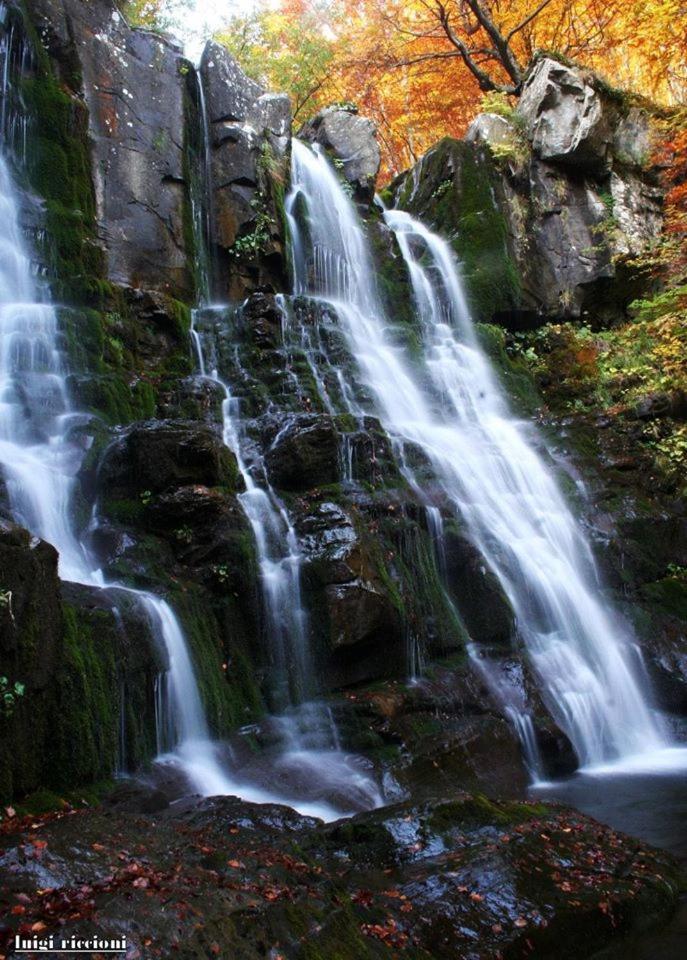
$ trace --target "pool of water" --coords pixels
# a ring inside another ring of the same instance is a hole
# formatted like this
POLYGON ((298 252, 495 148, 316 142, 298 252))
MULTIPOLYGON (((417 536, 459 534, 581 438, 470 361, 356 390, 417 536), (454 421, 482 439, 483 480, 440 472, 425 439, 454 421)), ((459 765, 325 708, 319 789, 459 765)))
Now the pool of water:
MULTIPOLYGON (((538 785, 530 789, 531 798, 557 800, 573 807, 614 828, 639 838, 655 846, 669 851, 682 862, 687 871, 687 769, 668 769, 629 772, 608 768, 602 771, 580 771, 565 781, 538 785)), ((623 960, 685 960, 687 956, 687 898, 683 897, 677 912, 664 928, 640 937, 619 947, 623 960)))

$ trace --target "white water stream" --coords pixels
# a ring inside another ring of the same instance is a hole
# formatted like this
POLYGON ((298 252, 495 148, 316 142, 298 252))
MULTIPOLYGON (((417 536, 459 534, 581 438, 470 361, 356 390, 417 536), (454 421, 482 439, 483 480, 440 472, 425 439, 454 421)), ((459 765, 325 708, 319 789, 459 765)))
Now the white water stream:
MULTIPOLYGON (((386 212, 387 225, 395 232, 410 274, 423 341, 422 362, 414 365, 395 341, 376 289, 372 260, 358 216, 324 154, 294 141, 292 191, 287 206, 292 234, 296 294, 315 296, 335 309, 366 383, 374 395, 380 417, 392 436, 418 445, 430 459, 448 497, 507 594, 516 616, 518 633, 538 680, 547 708, 571 740, 582 766, 619 762, 648 765, 659 759, 684 764, 684 752, 672 749, 640 683, 637 654, 622 623, 602 595, 591 551, 556 483, 552 471, 536 450, 532 428, 518 421, 511 411, 478 340, 465 300, 457 264, 447 243, 402 211, 386 212)), ((516 711, 515 721, 532 765, 536 766, 529 719, 516 711)), ((513 718, 513 702, 503 702, 504 710, 513 718)))
MULTIPOLYGON (((33 275, 20 224, 16 189, 5 159, 0 156, 0 462, 13 518, 58 550, 61 579, 135 596, 148 615, 154 637, 163 645, 167 660, 166 702, 159 705, 169 714, 160 723, 173 734, 172 750, 158 759, 179 768, 193 789, 205 795, 233 794, 254 802, 286 802, 307 814, 332 820, 340 813, 327 803, 296 803, 235 779, 223 768, 218 755, 219 745, 211 741, 188 645, 181 626, 169 603, 154 594, 106 582, 77 533, 73 520, 75 480, 87 446, 85 427, 88 418, 71 407, 66 382, 66 370, 55 308, 41 298, 42 291, 33 275)), ((259 500, 259 494, 248 491, 247 498, 259 500)))

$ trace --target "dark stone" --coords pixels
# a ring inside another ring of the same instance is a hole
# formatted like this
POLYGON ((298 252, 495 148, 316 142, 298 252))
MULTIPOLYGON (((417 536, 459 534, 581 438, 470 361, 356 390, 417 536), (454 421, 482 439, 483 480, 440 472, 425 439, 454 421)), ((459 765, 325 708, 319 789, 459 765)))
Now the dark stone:
POLYGON ((38 789, 71 790, 82 784, 110 777, 117 767, 137 766, 150 757, 154 749, 153 677, 162 667, 135 598, 116 590, 107 591, 75 584, 60 584, 57 574, 57 554, 54 548, 16 525, 3 522, 0 528, 0 579, 3 601, 0 605, 0 675, 25 686, 11 710, 3 709, 0 718, 0 798, 6 802, 38 789))
POLYGON ((146 491, 154 495, 183 485, 196 484, 208 487, 223 486, 233 491, 240 489, 240 481, 234 456, 223 443, 220 434, 209 425, 186 421, 152 421, 136 424, 115 440, 105 452, 99 471, 99 484, 103 498, 119 498, 138 497, 146 491))
POLYGON ((228 291, 225 278, 220 293, 233 299, 243 299, 248 292, 262 285, 279 289, 284 284, 286 267, 282 261, 285 241, 279 204, 289 173, 287 157, 291 133, 291 108, 287 94, 266 94, 260 86, 246 76, 226 48, 209 40, 203 52, 200 68, 210 130, 212 191, 211 239, 219 275, 229 279, 228 291), (240 244, 233 246, 242 238, 250 238, 243 253, 240 244))
POLYGON ((515 634, 514 613, 495 575, 488 569, 482 556, 472 543, 463 535, 448 528, 445 539, 446 559, 446 580, 449 591, 454 598, 471 638, 480 643, 510 647, 515 634))
POLYGON ((332 417, 304 413, 289 419, 279 432, 266 453, 266 461, 270 477, 275 486, 287 490, 302 490, 337 482, 339 478, 339 440, 332 417))
POLYGON ((370 119, 359 116, 352 110, 334 106, 323 109, 303 126, 299 132, 300 139, 321 145, 333 159, 342 164, 342 174, 353 189, 355 198, 363 204, 370 204, 374 194, 376 179, 380 165, 380 153, 376 138, 376 127, 370 119))
POLYGON ((26 5, 48 43, 49 50, 74 82, 75 74, 87 105, 99 236, 106 252, 108 277, 115 283, 165 292, 182 299, 191 293, 192 281, 184 235, 183 92, 184 80, 180 70, 184 61, 179 46, 169 38, 153 32, 131 28, 109 0, 32 0, 26 5))

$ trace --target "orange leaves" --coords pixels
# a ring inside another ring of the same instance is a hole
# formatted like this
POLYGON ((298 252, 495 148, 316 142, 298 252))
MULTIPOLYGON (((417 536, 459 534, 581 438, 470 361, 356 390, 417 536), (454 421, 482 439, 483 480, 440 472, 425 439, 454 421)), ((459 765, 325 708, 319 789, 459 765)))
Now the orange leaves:
MULTIPOLYGON (((222 37, 249 72, 273 88, 289 91, 300 121, 328 103, 351 101, 378 122, 384 174, 391 176, 408 166, 444 135, 461 136, 480 108, 482 89, 466 65, 454 40, 483 51, 475 57, 478 67, 497 83, 512 82, 504 65, 492 52, 494 45, 475 13, 459 0, 444 0, 447 23, 443 24, 436 5, 418 0, 335 0, 280 0, 264 11, 231 21, 222 37)), ((532 0, 512 0, 504 4, 483 4, 503 37, 510 36, 509 51, 523 72, 537 49, 554 50, 606 75, 612 83, 669 103, 679 102, 687 90, 687 59, 677 0, 551 0, 531 19, 540 4, 532 0)))

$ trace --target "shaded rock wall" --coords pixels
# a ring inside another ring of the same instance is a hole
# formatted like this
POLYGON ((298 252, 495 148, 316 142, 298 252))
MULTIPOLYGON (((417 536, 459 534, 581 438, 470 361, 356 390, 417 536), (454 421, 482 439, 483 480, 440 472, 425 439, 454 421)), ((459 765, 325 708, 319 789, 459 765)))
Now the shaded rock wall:
POLYGON ((58 582, 56 550, 33 537, 22 528, 2 520, 0 532, 0 579, 3 601, 0 611, 0 673, 13 685, 19 681, 25 688, 13 704, 0 707, 0 796, 4 801, 40 788, 68 790, 79 784, 109 778, 116 769, 135 768, 155 751, 153 679, 164 665, 135 606, 118 595, 58 582), (114 614, 115 603, 121 610, 119 617, 114 614))

